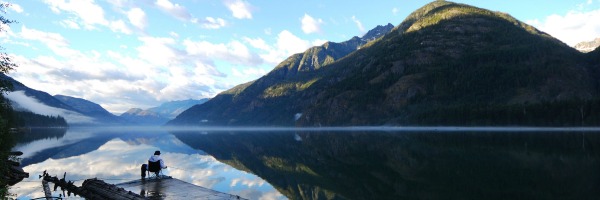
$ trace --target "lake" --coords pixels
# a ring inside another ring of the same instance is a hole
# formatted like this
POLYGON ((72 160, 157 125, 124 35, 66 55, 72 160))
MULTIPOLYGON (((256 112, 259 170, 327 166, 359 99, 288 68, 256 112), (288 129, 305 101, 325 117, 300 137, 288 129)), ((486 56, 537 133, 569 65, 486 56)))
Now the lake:
POLYGON ((139 168, 156 149, 162 152, 161 156, 169 167, 164 174, 201 186, 250 199, 597 199, 600 195, 600 130, 592 128, 570 129, 509 128, 411 127, 384 128, 380 127, 366 127, 313 129, 253 128, 223 128, 164 130, 160 128, 121 128, 71 128, 67 130, 39 130, 21 135, 14 150, 23 151, 22 164, 31 177, 12 187, 10 192, 20 199, 40 198, 44 195, 38 175, 47 170, 52 175, 61 175, 67 171, 67 180, 76 180, 79 186, 84 179, 97 177, 111 183, 120 183, 139 178, 139 168))

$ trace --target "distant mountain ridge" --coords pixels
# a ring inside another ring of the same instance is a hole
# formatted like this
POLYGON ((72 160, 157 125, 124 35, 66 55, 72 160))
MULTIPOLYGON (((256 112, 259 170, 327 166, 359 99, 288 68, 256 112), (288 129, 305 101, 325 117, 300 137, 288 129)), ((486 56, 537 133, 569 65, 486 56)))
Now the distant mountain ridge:
POLYGON ((119 116, 131 123, 145 125, 147 124, 162 125, 174 118, 182 112, 197 104, 201 104, 209 100, 207 99, 202 99, 198 100, 191 99, 187 100, 183 100, 166 102, 157 107, 150 108, 145 110, 140 108, 132 108, 119 116))
POLYGON ((580 51, 585 53, 593 51, 600 46, 600 38, 596 38, 595 40, 589 41, 581 42, 575 45, 574 48, 580 51))
POLYGON ((24 91, 25 95, 34 97, 34 98, 43 102, 47 105, 52 107, 59 108, 67 110, 75 111, 77 110, 68 105, 57 99, 45 92, 29 88, 20 82, 4 74, 0 74, 0 79, 8 81, 12 83, 13 87, 13 91, 24 91))
POLYGON ((126 112, 121 114, 120 117, 124 119, 133 124, 144 125, 153 125, 151 124, 161 125, 165 123, 165 122, 169 120, 168 118, 161 116, 157 113, 152 111, 146 110, 144 110, 140 108, 132 108, 127 111, 126 112))
POLYGON ((194 99, 166 102, 156 107, 145 110, 139 109, 131 109, 119 117, 109 112, 98 104, 85 99, 61 95, 51 95, 45 92, 30 88, 10 77, 4 74, 0 73, 0 80, 13 83, 14 91, 10 92, 5 96, 12 102, 12 106, 16 111, 20 111, 24 115, 31 116, 26 112, 31 112, 43 115, 64 117, 69 125, 82 126, 113 125, 162 125, 166 122, 185 110, 194 105, 206 102, 209 99, 192 100, 194 99))
POLYGON ((147 110, 155 112, 164 117, 171 119, 173 119, 182 112, 195 105, 204 103, 210 99, 205 98, 197 100, 193 99, 183 100, 171 101, 163 103, 159 106, 147 109, 147 110))
POLYGON ((105 122, 104 119, 99 118, 95 118, 95 116, 88 116, 81 111, 45 92, 33 89, 30 88, 10 77, 4 74, 0 74, 0 79, 2 80, 11 82, 13 86, 13 91, 4 95, 11 101, 11 106, 17 111, 32 112, 40 115, 55 116, 60 116, 66 119, 66 122, 70 125, 94 125, 105 122))
POLYGON ((587 55, 579 52, 549 35, 506 14, 446 1, 434 1, 413 12, 400 24, 379 39, 357 45, 357 37, 342 43, 328 43, 291 56, 266 75, 254 81, 237 86, 218 95, 206 103, 190 108, 168 123, 172 125, 267 125, 310 126, 436 124, 441 125, 556 125, 595 123, 597 115, 593 110, 599 96, 599 82, 595 72, 599 71, 593 57, 594 53, 587 55), (579 105, 578 101, 588 102, 579 105), (577 105, 590 106, 577 108, 577 105))

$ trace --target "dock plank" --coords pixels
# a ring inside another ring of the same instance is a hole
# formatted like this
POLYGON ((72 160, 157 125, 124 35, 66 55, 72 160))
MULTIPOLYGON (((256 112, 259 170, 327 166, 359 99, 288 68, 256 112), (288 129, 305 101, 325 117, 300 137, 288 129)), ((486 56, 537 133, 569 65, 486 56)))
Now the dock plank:
POLYGON ((150 199, 163 199, 167 200, 172 199, 196 199, 219 200, 230 200, 245 199, 238 196, 224 193, 216 191, 179 180, 171 177, 166 177, 159 179, 136 180, 115 185, 129 191, 135 192, 150 199))

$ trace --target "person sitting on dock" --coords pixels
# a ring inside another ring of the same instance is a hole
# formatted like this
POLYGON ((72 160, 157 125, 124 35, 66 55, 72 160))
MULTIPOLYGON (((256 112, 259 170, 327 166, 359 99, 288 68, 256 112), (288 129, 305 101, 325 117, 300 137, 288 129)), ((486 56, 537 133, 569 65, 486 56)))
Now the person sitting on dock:
POLYGON ((154 152, 154 156, 153 154, 148 160, 150 162, 160 162, 160 168, 164 169, 168 168, 167 167, 164 163, 163 159, 160 156, 161 152, 157 150, 157 151, 154 152))
POLYGON ((162 169, 166 169, 167 167, 164 162, 162 158, 160 156, 161 152, 159 151, 155 151, 154 155, 151 156, 148 160, 148 164, 146 165, 147 164, 142 165, 142 173, 141 171, 142 179, 146 178, 145 177, 145 175, 146 171, 155 173, 157 178, 158 176, 159 178, 159 173, 162 169))

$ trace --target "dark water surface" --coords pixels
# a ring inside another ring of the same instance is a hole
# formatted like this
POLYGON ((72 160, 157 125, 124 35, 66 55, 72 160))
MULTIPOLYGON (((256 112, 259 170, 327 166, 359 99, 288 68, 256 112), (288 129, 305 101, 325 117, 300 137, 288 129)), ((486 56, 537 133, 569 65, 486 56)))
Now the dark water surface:
POLYGON ((329 130, 267 130, 253 129, 176 131, 121 129, 106 130, 73 128, 65 132, 58 131, 24 135, 14 149, 25 152, 22 162, 33 177, 13 187, 12 192, 25 199, 41 197, 41 184, 36 175, 46 169, 53 174, 67 173, 67 179, 78 180, 94 177, 105 178, 113 184, 139 178, 138 167, 156 150, 161 150, 162 156, 170 167, 166 174, 194 184, 251 199, 502 199, 600 199, 600 133, 595 130, 533 130, 513 128, 508 133, 498 129, 409 129, 405 131, 398 128, 387 131, 381 129, 353 131, 329 130))

